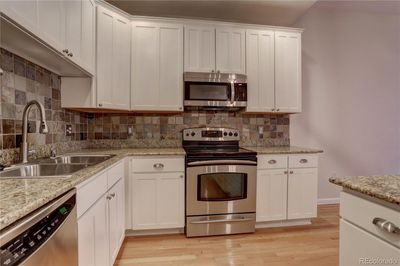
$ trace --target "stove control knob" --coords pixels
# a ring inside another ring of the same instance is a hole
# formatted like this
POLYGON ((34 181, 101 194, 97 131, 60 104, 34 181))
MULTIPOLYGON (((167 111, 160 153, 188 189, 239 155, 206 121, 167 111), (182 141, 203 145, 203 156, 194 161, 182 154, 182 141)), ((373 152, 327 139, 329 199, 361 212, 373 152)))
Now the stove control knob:
POLYGON ((226 136, 229 134, 226 132, 224 132, 223 135, 226 136))
POLYGON ((195 136, 195 132, 191 132, 191 135, 192 137, 195 136))
POLYGON ((189 133, 186 133, 186 136, 189 136, 189 133))
POLYGON ((238 135, 237 131, 236 133, 235 131, 234 136, 237 137, 238 135))
POLYGON ((234 134, 231 132, 229 132, 229 136, 232 136, 234 134))

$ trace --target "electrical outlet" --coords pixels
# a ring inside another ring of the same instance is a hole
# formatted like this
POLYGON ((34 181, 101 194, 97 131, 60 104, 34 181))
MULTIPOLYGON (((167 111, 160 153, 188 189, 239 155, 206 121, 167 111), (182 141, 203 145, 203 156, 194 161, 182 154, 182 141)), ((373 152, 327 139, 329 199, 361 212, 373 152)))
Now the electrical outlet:
POLYGON ((66 136, 72 136, 72 125, 66 125, 66 127, 65 132, 66 136))
POLYGON ((264 127, 262 126, 258 126, 258 133, 259 139, 263 139, 264 131, 264 127))

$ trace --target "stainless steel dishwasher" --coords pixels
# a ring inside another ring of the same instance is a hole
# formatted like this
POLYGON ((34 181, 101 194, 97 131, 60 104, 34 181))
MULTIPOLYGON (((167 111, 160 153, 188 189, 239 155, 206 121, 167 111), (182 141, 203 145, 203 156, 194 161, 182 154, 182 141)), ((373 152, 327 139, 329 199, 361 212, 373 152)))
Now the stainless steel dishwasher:
POLYGON ((18 221, 14 224, 4 229, 0 233, 0 266, 18 265, 29 266, 71 266, 78 265, 78 249, 77 226, 76 197, 76 190, 74 189, 56 199, 18 221))

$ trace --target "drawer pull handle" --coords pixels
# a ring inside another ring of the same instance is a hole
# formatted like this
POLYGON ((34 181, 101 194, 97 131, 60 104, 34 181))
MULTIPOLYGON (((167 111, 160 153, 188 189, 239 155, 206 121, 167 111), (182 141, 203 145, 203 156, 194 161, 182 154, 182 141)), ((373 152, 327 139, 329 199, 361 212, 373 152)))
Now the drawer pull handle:
POLYGON ((152 166, 157 169, 161 169, 164 168, 164 164, 160 163, 157 163, 152 166))
POLYGON ((275 164, 278 162, 276 160, 272 159, 267 162, 270 164, 275 164))
POLYGON ((396 234, 400 234, 400 228, 393 223, 382 218, 377 217, 373 219, 372 223, 380 229, 390 233, 396 234))
POLYGON ((308 160, 306 159, 301 159, 299 162, 303 164, 308 162, 308 160))

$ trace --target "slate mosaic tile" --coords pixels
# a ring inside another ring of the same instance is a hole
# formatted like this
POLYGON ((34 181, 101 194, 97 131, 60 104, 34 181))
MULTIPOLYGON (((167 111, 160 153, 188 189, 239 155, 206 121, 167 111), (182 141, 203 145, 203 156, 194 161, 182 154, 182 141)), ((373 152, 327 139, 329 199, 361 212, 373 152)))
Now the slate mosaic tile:
POLYGON ((24 59, 17 56, 14 56, 14 72, 15 74, 20 76, 25 77, 26 74, 25 61, 24 59))
POLYGON ((27 102, 26 92, 18 90, 15 90, 15 104, 21 105, 25 105, 27 102))

